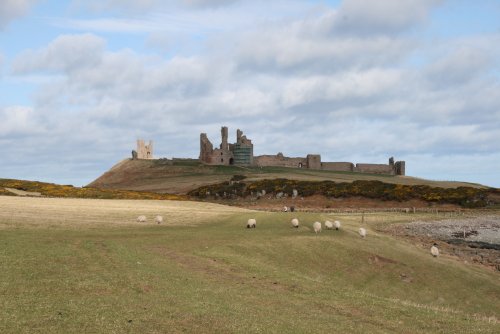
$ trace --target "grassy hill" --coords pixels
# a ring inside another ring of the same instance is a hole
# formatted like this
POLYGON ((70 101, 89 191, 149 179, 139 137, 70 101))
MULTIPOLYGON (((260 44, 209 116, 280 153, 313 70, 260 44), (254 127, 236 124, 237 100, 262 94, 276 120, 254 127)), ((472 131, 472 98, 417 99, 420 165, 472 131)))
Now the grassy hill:
POLYGON ((144 199, 167 200, 184 200, 188 197, 181 195, 163 194, 151 192, 110 189, 101 189, 89 187, 75 187, 71 185, 61 185, 50 183, 34 181, 11 179, 0 179, 0 196, 9 196, 48 197, 75 198, 111 199, 144 199))
POLYGON ((246 181, 254 181, 280 178, 303 181, 320 181, 329 180, 337 182, 351 182, 357 180, 377 180, 385 183, 409 185, 426 185, 434 187, 453 188, 462 186, 486 188, 482 185, 463 182, 433 181, 406 176, 398 176, 345 172, 338 172, 280 167, 249 167, 227 166, 209 166, 201 164, 196 160, 187 160, 177 159, 173 161, 164 159, 154 160, 136 160, 126 159, 117 164, 104 174, 88 185, 92 187, 114 189, 122 189, 177 194, 185 194, 194 189, 204 186, 229 181, 233 175, 246 175, 246 181))
MULTIPOLYGON (((27 198, 0 196, 0 232, 2 243, 0 267, 0 333, 165 333, 499 333, 500 283, 498 273, 480 266, 460 261, 449 253, 434 259, 429 252, 430 245, 415 245, 377 231, 390 224, 406 224, 410 218, 401 214, 366 214, 364 226, 368 231, 367 239, 361 239, 356 232, 361 223, 359 215, 340 215, 297 213, 302 225, 298 230, 290 227, 291 214, 258 212, 200 202, 105 200, 50 198, 27 198), (312 221, 340 219, 344 225, 342 231, 324 231, 316 236, 311 229, 312 221), (243 228, 249 217, 257 218, 257 229, 243 228), (156 214, 164 215, 165 224, 157 225, 151 221, 156 214), (134 219, 142 213, 149 218, 147 223, 139 224, 134 219)), ((416 214, 411 219, 427 220, 437 218, 431 214, 416 214)))

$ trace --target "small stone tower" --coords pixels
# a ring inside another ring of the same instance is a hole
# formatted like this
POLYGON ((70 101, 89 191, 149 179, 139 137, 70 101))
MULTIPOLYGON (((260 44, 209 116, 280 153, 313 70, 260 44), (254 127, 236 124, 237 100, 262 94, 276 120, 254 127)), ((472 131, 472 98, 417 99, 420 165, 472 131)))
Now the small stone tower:
POLYGON ((153 141, 150 140, 148 145, 145 144, 144 140, 140 139, 138 140, 137 141, 137 159, 153 159, 153 141))

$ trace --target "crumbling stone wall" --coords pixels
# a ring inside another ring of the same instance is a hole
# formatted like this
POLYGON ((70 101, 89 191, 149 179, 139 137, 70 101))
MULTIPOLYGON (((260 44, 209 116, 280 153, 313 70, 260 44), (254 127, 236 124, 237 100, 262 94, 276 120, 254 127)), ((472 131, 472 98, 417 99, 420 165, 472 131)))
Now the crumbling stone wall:
POLYGON ((318 154, 308 154, 306 158, 307 160, 307 168, 312 169, 321 169, 321 156, 318 154))
POLYGON ((386 164, 376 164, 362 163, 358 163, 354 169, 355 172, 369 173, 380 174, 388 174, 393 175, 396 173, 395 172, 392 165, 386 164))
POLYGON ((321 163, 321 170, 338 171, 342 171, 353 172, 354 170, 354 164, 350 162, 325 162, 321 163))
POLYGON ((281 152, 276 155, 263 155, 254 157, 254 163, 258 166, 266 167, 267 166, 289 167, 294 168, 307 168, 307 158, 301 158, 285 157, 281 152))
POLYGON ((233 153, 228 150, 219 149, 215 149, 210 159, 211 160, 211 164, 218 165, 232 165, 234 162, 233 153))
POLYGON ((212 144, 205 133, 201 133, 200 136, 200 154, 199 159, 204 162, 208 164, 212 164, 212 158, 214 149, 212 144))

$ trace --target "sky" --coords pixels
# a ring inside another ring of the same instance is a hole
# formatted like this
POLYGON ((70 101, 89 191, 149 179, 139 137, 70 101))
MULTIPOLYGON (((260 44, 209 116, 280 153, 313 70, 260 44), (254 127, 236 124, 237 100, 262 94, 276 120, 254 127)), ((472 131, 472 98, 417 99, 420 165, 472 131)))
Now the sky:
POLYGON ((155 157, 197 158, 199 153, 199 133, 205 132, 216 147, 220 142, 220 126, 229 126, 230 142, 235 141, 236 129, 240 129, 254 142, 254 155, 282 153, 292 157, 320 153, 323 161, 347 161, 357 163, 387 163, 389 157, 406 161, 406 175, 436 180, 467 181, 500 187, 500 0, 338 0, 170 0, 0 0, 0 177, 43 181, 81 186, 89 183, 122 159, 129 157, 137 139, 153 140, 155 157))

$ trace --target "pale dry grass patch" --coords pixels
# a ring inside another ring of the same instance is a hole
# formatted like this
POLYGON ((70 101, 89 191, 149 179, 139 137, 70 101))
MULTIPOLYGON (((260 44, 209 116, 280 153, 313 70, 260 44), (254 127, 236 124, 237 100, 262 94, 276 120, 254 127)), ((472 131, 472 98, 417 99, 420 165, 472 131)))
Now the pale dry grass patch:
POLYGON ((135 200, 72 199, 62 198, 33 198, 0 196, 0 229, 26 227, 62 227, 66 228, 127 226, 155 224, 153 219, 157 215, 162 215, 164 219, 163 225, 194 225, 223 218, 236 213, 252 212, 250 210, 208 203, 183 201, 135 200), (148 219, 146 223, 137 223, 136 219, 140 215, 145 215, 148 219))
POLYGON ((11 188, 3 188, 6 190, 16 195, 21 196, 33 196, 37 197, 41 196, 41 193, 39 192, 30 192, 17 189, 11 188))

